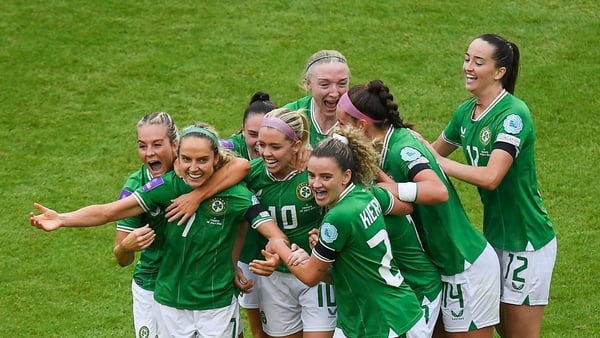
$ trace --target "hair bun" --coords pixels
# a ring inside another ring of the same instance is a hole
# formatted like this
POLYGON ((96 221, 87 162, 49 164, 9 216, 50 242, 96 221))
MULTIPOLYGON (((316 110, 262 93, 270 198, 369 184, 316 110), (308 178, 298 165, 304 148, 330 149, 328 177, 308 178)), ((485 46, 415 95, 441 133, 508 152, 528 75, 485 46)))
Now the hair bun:
POLYGON ((270 101, 270 97, 268 93, 261 91, 257 91, 252 97, 250 103, 252 103, 258 101, 270 101))

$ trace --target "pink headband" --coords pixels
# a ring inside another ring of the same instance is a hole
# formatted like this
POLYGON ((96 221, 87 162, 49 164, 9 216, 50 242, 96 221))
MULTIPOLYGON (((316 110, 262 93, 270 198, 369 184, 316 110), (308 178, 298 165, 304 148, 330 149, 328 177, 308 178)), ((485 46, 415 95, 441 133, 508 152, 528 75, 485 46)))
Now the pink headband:
POLYGON ((350 99, 347 93, 344 93, 338 102, 338 106, 342 108, 346 113, 355 118, 364 120, 370 123, 375 123, 382 122, 382 120, 376 120, 359 111, 353 104, 350 99))
POLYGON ((298 141, 299 139, 298 137, 291 127, 281 119, 273 117, 264 118, 261 124, 261 127, 270 127, 275 129, 283 133, 290 139, 294 142, 298 141))

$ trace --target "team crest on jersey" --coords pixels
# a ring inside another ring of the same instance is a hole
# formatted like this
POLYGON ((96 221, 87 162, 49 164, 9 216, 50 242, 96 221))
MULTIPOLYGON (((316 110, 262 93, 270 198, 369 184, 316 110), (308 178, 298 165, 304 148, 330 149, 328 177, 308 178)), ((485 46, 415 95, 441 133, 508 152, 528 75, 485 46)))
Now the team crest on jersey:
POLYGON ((313 198, 313 196, 312 191, 307 182, 302 182, 297 186, 296 191, 296 195, 299 200, 303 201, 307 201, 313 198))
POLYGON ((224 199, 220 198, 214 198, 209 201, 209 205, 210 211, 213 215, 218 216, 225 214, 226 210, 226 203, 224 199))
POLYGON ((326 243, 331 243, 334 241, 338 238, 338 232, 335 226, 329 223, 324 223, 321 227, 320 232, 320 236, 322 240, 326 243))
POLYGON ((488 126, 485 126, 480 132, 480 136, 479 134, 480 140, 480 142, 484 145, 485 145, 489 144, 491 136, 491 132, 488 126))
POLYGON ((403 161, 411 162, 417 159, 423 155, 417 150, 411 147, 405 147, 401 149, 400 154, 403 161))
POLYGON ((503 126, 506 132, 512 134, 517 134, 521 132, 523 127, 523 123, 521 117, 515 114, 511 114, 505 118, 504 123, 503 121, 503 126))

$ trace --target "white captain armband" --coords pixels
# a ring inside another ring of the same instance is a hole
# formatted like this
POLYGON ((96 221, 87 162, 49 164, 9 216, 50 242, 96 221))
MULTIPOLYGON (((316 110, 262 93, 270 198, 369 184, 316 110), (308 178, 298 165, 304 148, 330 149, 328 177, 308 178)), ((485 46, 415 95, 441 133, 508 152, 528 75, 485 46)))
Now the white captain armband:
POLYGON ((415 202, 417 197, 418 189, 417 183, 413 182, 406 182, 402 183, 398 183, 397 185, 398 193, 398 197, 401 201, 410 202, 415 202))

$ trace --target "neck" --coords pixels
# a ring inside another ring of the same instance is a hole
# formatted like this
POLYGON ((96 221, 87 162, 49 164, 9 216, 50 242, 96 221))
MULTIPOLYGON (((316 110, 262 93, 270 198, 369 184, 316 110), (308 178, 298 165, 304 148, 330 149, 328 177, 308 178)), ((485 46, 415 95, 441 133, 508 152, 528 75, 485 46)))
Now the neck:
POLYGON ((495 86, 486 90, 481 93, 474 93, 474 94, 476 101, 476 105, 482 109, 480 110, 485 110, 503 90, 503 86, 495 86))
POLYGON ((317 111, 315 115, 317 124, 318 124, 321 129, 321 130, 326 131, 330 129, 337 122, 337 118, 335 115, 329 116, 318 111, 317 111))

